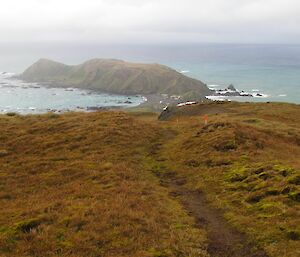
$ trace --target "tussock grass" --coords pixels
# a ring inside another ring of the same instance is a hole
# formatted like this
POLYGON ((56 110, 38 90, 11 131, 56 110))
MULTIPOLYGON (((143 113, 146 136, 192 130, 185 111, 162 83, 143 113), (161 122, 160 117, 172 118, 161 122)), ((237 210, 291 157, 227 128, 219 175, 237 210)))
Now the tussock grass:
POLYGON ((270 255, 275 257, 288 256, 293 257, 299 255, 299 200, 300 190, 299 181, 300 159, 300 106, 287 104, 257 104, 226 103, 216 105, 223 111, 215 115, 215 104, 193 106, 192 114, 187 107, 180 108, 180 114, 173 113, 169 121, 159 122, 153 114, 125 113, 117 111, 93 113, 69 113, 61 115, 0 116, 0 256, 137 256, 208 256, 206 250, 207 240, 205 231, 196 227, 194 221, 176 198, 172 197, 167 186, 162 184, 158 177, 165 171, 176 175, 176 179, 184 181, 182 187, 203 192, 212 206, 222 209, 228 222, 239 230, 244 232, 270 255), (211 109, 209 123, 205 126, 202 119, 203 111, 211 109))
POLYGON ((170 122, 165 122, 165 126, 171 125, 180 132, 177 137, 167 143, 161 152, 167 164, 182 177, 188 180, 186 187, 205 192, 210 203, 214 206, 223 210, 228 221, 240 230, 245 232, 267 251, 270 256, 297 256, 300 252, 299 242, 300 222, 299 213, 300 189, 299 185, 300 165, 300 147, 298 139, 300 134, 300 106, 285 104, 254 104, 228 103, 221 106, 229 111, 216 115, 210 115, 208 125, 204 126, 201 116, 203 108, 202 106, 194 106, 193 112, 201 114, 190 116, 188 108, 180 110, 179 117, 174 114, 170 122), (175 120, 179 118, 179 123, 175 120))
POLYGON ((146 170, 140 160, 146 155, 149 148, 162 133, 154 124, 140 121, 121 112, 102 112, 104 113, 81 114, 70 113, 59 116, 48 115, 34 116, 0 117, 1 138, 0 145, 1 152, 0 161, 0 205, 0 256, 85 256, 206 256, 205 232, 193 227, 193 221, 185 212, 179 203, 169 198, 167 190, 159 185, 158 179, 146 170))

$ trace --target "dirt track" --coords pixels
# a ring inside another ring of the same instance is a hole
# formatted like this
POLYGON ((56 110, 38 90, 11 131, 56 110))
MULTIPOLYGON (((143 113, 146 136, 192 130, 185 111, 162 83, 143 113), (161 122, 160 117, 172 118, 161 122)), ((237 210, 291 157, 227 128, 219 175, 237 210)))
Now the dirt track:
POLYGON ((180 201, 189 214, 195 219, 196 226, 207 231, 208 235, 208 252, 213 257, 265 257, 269 256, 263 250, 258 248, 255 244, 249 241, 246 235, 238 231, 229 225, 224 218, 221 211, 213 208, 208 204, 203 193, 201 192, 187 190, 184 186, 185 180, 177 177, 175 172, 166 172, 164 173, 155 173, 160 179, 161 185, 162 185, 170 190, 170 195, 180 201))
MULTIPOLYGON (((232 227, 225 219, 221 210, 213 208, 207 201, 205 196, 202 192, 189 190, 185 185, 186 181, 183 177, 179 177, 174 171, 168 170, 168 166, 164 158, 162 160, 162 144, 158 143, 152 151, 152 155, 157 163, 164 169, 155 170, 151 170, 159 179, 161 185, 169 190, 171 196, 180 202, 190 216, 194 218, 196 227, 207 230, 208 242, 208 246, 207 250, 211 257, 268 257, 265 251, 249 240, 249 238, 243 233, 232 227)), ((167 138, 172 139, 172 133, 167 138)))

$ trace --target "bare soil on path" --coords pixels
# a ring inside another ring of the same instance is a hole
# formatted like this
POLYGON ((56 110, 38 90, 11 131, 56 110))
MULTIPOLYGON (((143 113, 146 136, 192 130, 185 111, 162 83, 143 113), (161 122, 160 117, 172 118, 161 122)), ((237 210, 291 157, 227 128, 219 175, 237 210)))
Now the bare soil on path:
POLYGON ((177 199, 183 205, 186 210, 195 220, 196 226, 207 231, 208 239, 208 252, 213 257, 266 257, 268 256, 265 251, 256 246, 256 244, 250 241, 247 236, 229 225, 223 216, 221 211, 214 208, 209 205, 203 193, 198 191, 191 191, 185 188, 185 180, 177 177, 175 172, 167 172, 163 173, 156 173, 160 180, 161 184, 169 189, 171 196, 177 199))

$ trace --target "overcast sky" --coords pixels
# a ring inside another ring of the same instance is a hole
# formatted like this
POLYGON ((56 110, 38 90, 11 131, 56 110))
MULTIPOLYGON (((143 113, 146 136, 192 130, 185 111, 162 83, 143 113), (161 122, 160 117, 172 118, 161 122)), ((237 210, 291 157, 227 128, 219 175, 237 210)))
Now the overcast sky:
POLYGON ((198 42, 263 43, 300 43, 300 0, 0 0, 0 43, 19 42, 74 42, 121 43, 193 43, 198 42))

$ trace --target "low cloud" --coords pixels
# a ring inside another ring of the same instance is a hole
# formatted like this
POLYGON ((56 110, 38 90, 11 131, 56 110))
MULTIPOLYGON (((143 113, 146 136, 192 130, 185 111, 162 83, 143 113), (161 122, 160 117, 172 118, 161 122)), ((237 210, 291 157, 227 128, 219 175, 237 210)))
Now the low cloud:
POLYGON ((1 2, 0 17, 0 31, 1 37, 0 42, 56 42, 65 41, 111 43, 151 43, 214 42, 261 43, 300 43, 300 31, 298 27, 300 23, 300 0, 213 0, 207 1, 197 0, 97 0, 11 0, 1 2))

